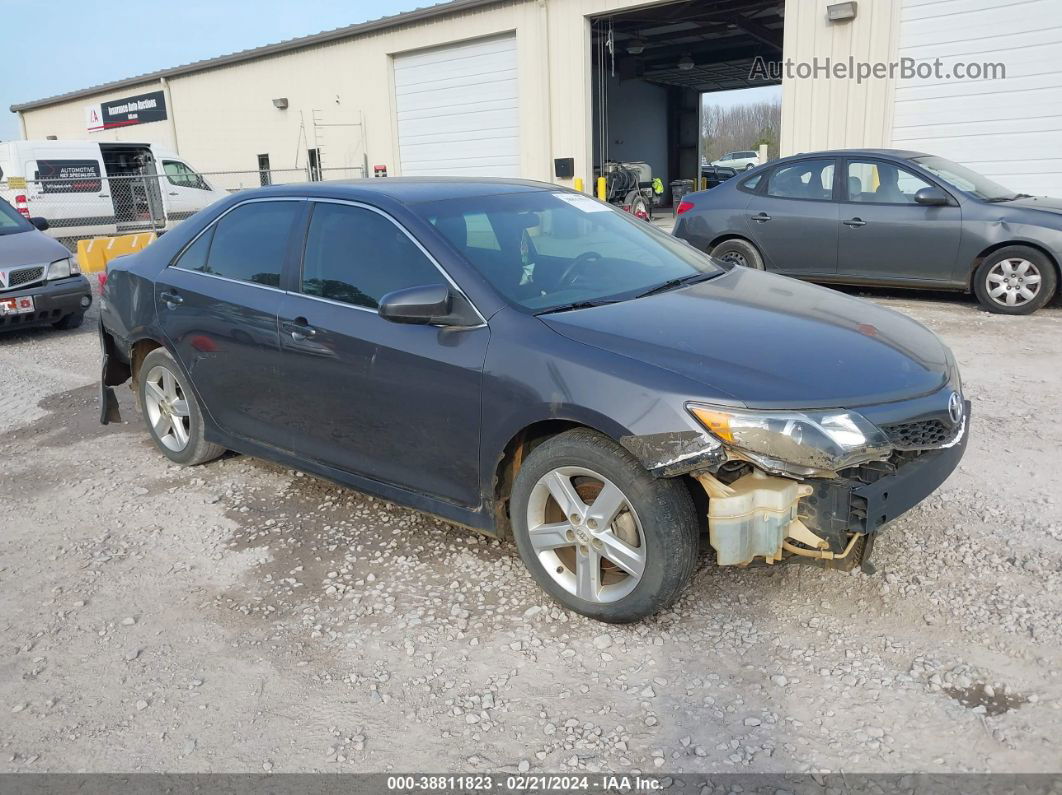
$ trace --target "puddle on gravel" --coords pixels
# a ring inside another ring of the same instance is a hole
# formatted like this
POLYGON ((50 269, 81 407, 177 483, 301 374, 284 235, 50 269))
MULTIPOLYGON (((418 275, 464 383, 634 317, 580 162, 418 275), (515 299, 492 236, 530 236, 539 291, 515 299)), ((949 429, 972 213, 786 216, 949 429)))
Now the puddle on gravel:
POLYGON ((944 688, 944 692, 964 706, 971 709, 983 707, 986 715, 992 717, 1000 715, 1024 705, 1028 700, 1025 696, 1015 693, 1004 693, 999 690, 994 690, 990 693, 985 683, 977 682, 967 687, 961 687, 953 686, 944 688))

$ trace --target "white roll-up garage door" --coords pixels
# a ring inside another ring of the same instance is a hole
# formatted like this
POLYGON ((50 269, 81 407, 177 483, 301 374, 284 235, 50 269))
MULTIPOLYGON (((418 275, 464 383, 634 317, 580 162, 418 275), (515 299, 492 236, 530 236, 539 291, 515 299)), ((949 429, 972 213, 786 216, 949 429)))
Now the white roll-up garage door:
POLYGON ((511 35, 465 43, 394 57, 394 74, 401 169, 402 175, 520 177, 520 159, 516 37, 511 35))
POLYGON ((903 0, 898 55, 927 63, 939 57, 951 78, 934 76, 897 81, 892 141, 893 147, 934 153, 958 161, 1014 190, 1037 195, 1062 195, 1062 67, 1056 55, 1062 47, 1062 4, 1057 0, 947 0, 903 0), (989 79, 986 64, 1004 63, 1006 78, 989 79), (955 79, 954 71, 958 63, 967 75, 971 66, 982 75, 977 79, 955 79))

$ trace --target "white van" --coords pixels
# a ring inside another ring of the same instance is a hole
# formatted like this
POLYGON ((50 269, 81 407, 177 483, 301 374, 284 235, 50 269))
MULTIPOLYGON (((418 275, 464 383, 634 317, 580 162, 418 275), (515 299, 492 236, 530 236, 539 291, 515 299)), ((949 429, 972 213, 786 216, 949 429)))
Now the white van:
POLYGON ((48 140, 0 142, 0 194, 25 217, 44 217, 49 223, 48 235, 59 239, 109 235, 148 230, 164 231, 227 194, 213 186, 179 156, 151 144, 48 140))

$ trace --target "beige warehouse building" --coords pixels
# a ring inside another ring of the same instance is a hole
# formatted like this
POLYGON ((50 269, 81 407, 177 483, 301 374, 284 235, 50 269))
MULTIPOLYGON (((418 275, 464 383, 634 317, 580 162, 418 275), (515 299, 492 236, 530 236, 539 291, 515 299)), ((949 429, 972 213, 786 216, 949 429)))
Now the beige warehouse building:
POLYGON ((14 106, 25 137, 160 143, 179 152, 199 170, 248 172, 227 187, 239 187, 263 168, 300 178, 372 174, 378 165, 389 175, 495 175, 589 184, 605 160, 645 160, 664 181, 697 175, 701 97, 706 92, 782 83, 781 154, 835 147, 890 146, 928 150, 959 160, 1022 191, 1062 194, 1062 69, 1050 55, 1062 42, 1062 3, 1034 0, 1016 9, 1002 0, 680 0, 455 0, 449 3, 14 106), (892 63, 904 58, 1004 62, 1007 75, 963 80, 891 75, 862 80, 815 72, 749 77, 756 59, 820 65, 826 60, 892 63))

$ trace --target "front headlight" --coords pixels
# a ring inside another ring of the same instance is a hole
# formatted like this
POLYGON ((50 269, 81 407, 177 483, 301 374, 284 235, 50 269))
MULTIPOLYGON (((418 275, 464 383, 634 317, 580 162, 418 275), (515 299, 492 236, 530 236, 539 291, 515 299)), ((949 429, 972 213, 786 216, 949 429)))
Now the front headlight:
POLYGON ((71 257, 69 257, 49 263, 47 277, 50 280, 55 279, 66 278, 80 273, 80 268, 75 259, 71 257))
POLYGON ((837 410, 815 411, 755 411, 690 403, 687 408, 705 428, 725 445, 745 454, 752 460, 768 469, 796 474, 812 474, 817 471, 835 472, 846 467, 872 460, 882 460, 892 452, 891 445, 882 431, 856 412, 837 410))

